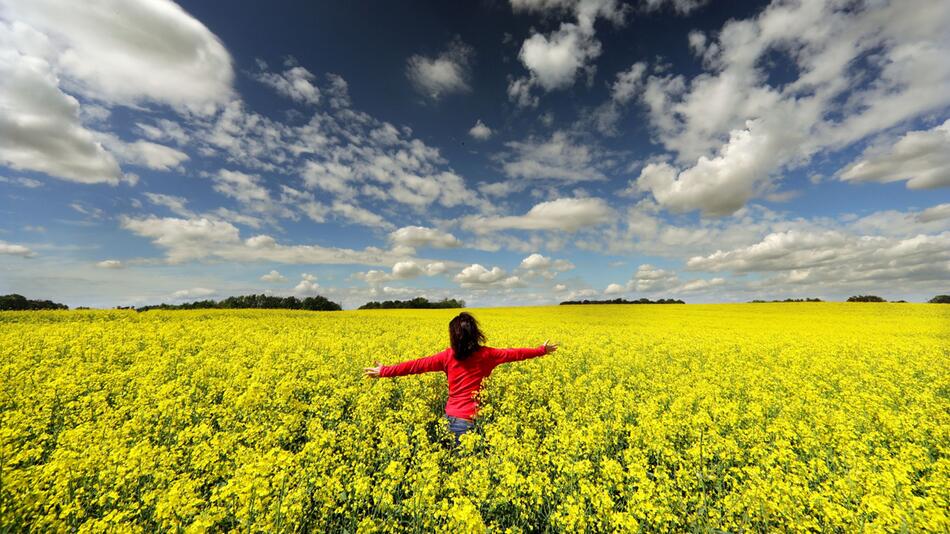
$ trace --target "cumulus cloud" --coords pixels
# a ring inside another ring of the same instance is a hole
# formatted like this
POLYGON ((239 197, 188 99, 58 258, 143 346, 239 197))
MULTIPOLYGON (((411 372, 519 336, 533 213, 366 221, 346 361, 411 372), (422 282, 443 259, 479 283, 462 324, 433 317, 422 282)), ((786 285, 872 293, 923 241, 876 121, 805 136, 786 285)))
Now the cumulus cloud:
POLYGON ((164 207, 173 213, 185 217, 193 217, 193 212, 187 206, 188 201, 185 197, 149 192, 143 194, 152 204, 164 207))
POLYGON ((281 73, 266 71, 267 66, 265 62, 259 61, 260 72, 254 76, 257 80, 271 87, 278 93, 299 103, 315 105, 320 102, 320 92, 317 86, 313 83, 316 78, 309 70, 296 64, 295 60, 290 59, 285 66, 289 67, 281 73))
POLYGON ((410 57, 407 62, 406 74, 413 86, 420 94, 433 100, 438 100, 448 94, 468 92, 471 90, 468 80, 470 73, 470 64, 475 53, 473 48, 457 39, 450 43, 446 51, 434 57, 429 57, 417 54, 410 57))
POLYGON ((710 0, 645 0, 644 4, 647 10, 658 10, 668 6, 670 8, 679 13, 686 14, 707 4, 710 0))
POLYGON ((486 140, 492 136, 493 132, 488 126, 486 126, 479 118, 473 127, 468 132, 471 137, 477 140, 486 140))
POLYGON ((950 118, 942 124, 930 130, 912 131, 905 134, 891 146, 882 150, 870 149, 860 158, 843 169, 839 173, 840 178, 845 181, 874 182, 890 182, 906 180, 908 189, 925 189, 950 186, 950 118))
POLYGON ((145 217, 121 216, 120 221, 121 227, 139 236, 149 238, 154 245, 165 251, 165 258, 168 263, 179 263, 198 260, 259 261, 293 264, 389 265, 402 261, 414 259, 403 252, 370 247, 360 250, 312 245, 285 245, 268 235, 256 235, 245 239, 241 238, 239 229, 227 221, 205 217, 186 218, 149 216, 145 217))
POLYGON ((944 203, 925 209, 916 216, 917 221, 926 223, 950 219, 950 203, 944 203))
POLYGON ((126 142, 111 134, 98 134, 97 137, 102 143, 120 162, 147 167, 148 169, 167 171, 179 168, 182 163, 191 158, 183 152, 167 146, 148 141, 138 140, 131 142, 126 142))
MULTIPOLYGON (((950 48, 950 37, 944 29, 950 21, 950 5, 928 0, 912 0, 908 3, 869 3, 859 9, 828 2, 773 3, 752 19, 728 21, 712 40, 693 37, 694 51, 701 48, 705 72, 691 78, 658 70, 647 77, 639 100, 646 107, 656 139, 677 156, 676 163, 647 168, 638 183, 641 191, 651 193, 660 204, 677 211, 699 210, 714 215, 733 213, 752 198, 772 193, 781 170, 802 166, 819 153, 839 150, 863 139, 950 104, 950 64, 941 60, 950 48), (777 83, 768 76, 773 60, 787 63, 794 75, 787 82, 777 83)), ((873 161, 863 166, 870 180, 881 162, 873 161)), ((925 177, 914 184, 933 186, 934 177, 925 177)), ((923 140, 915 134, 905 143, 910 146, 923 140)), ((854 166, 848 176, 861 177, 861 169, 854 166)), ((924 169, 933 161, 913 161, 924 169)))
POLYGON ((51 0, 5 3, 0 11, 0 100, 4 113, 0 115, 0 163, 80 183, 134 183, 138 177, 121 172, 119 161, 161 170, 174 168, 189 158, 180 151, 146 141, 123 142, 116 137, 92 130, 83 122, 98 123, 108 117, 110 105, 166 104, 188 112, 209 113, 230 97, 233 75, 230 56, 214 35, 172 1, 160 0, 123 1, 105 0, 81 4, 51 0), (88 103, 81 108, 73 93, 102 104, 88 103))
POLYGON ((373 270, 357 273, 353 275, 354 278, 365 282, 372 285, 377 285, 387 282, 397 280, 405 280, 415 278, 421 276, 434 276, 445 273, 448 268, 447 264, 443 262, 432 262, 425 265, 413 260, 407 260, 394 263, 390 272, 379 270, 373 270))
POLYGON ((950 231, 932 235, 920 234, 911 237, 861 236, 839 231, 809 232, 791 230, 770 234, 758 243, 730 250, 721 250, 709 255, 690 258, 687 262, 687 269, 716 272, 729 271, 736 273, 761 272, 777 273, 770 281, 785 284, 806 284, 812 287, 859 287, 863 284, 930 282, 942 282, 950 278, 950 231))
POLYGON ((558 230, 573 232, 588 227, 603 224, 611 219, 613 211, 603 200, 596 198, 563 198, 537 204, 524 215, 518 216, 472 216, 463 220, 463 226, 477 233, 484 233, 499 230, 509 229, 532 230, 558 230))
POLYGON ((332 211, 347 221, 357 224, 373 227, 377 227, 385 229, 390 229, 394 226, 385 220, 379 215, 352 203, 340 201, 335 201, 332 205, 332 211))
POLYGON ((276 270, 271 270, 270 272, 265 274, 260 277, 260 280, 265 282, 276 283, 286 282, 287 278, 276 270))
POLYGON ((666 162, 648 164, 641 171, 636 183, 639 190, 650 192, 658 203, 673 211, 681 212, 699 209, 706 215, 728 215, 738 210, 751 198, 764 191, 769 183, 769 174, 788 153, 788 149, 797 141, 789 138, 794 133, 782 129, 777 125, 766 125, 757 120, 747 122, 747 128, 733 131, 728 143, 724 145, 717 156, 710 158, 702 155, 694 166, 681 171, 666 162))
POLYGON ((600 43, 590 33, 583 31, 576 24, 564 23, 559 30, 549 35, 535 33, 525 40, 519 53, 519 58, 524 65, 533 75, 531 79, 546 91, 566 88, 573 84, 579 70, 601 53, 600 43))
POLYGON ((640 292, 653 292, 667 290, 676 286, 679 282, 679 278, 675 272, 668 270, 659 268, 650 264, 641 264, 628 284, 628 288, 640 292))
POLYGON ((271 196, 270 192, 266 187, 260 175, 225 169, 220 169, 217 173, 211 176, 214 190, 237 201, 246 208, 254 212, 285 217, 294 217, 293 212, 285 205, 271 196))
POLYGON ((198 287, 190 288, 176 291, 170 296, 174 299, 201 298, 210 296, 215 294, 216 290, 208 288, 198 287))
POLYGON ((604 291, 604 295, 617 295, 626 292, 626 288, 622 285, 615 283, 611 283, 606 287, 604 291))
POLYGON ((156 102, 205 113, 230 98, 233 73, 231 57, 219 39, 202 24, 173 2, 166 0, 100 0, 80 3, 56 0, 38 0, 27 2, 5 3, 2 16, 48 36, 45 57, 55 64, 57 71, 74 82, 76 88, 95 99, 115 103, 156 102))
MULTIPOLYGON (((438 149, 412 137, 411 129, 390 124, 351 107, 346 81, 336 75, 327 75, 327 83, 320 86, 323 107, 314 113, 306 123, 293 125, 247 110, 242 102, 230 102, 213 121, 205 121, 194 128, 194 137, 201 153, 220 156, 235 165, 268 173, 300 175, 307 193, 320 190, 349 205, 368 209, 371 203, 402 204, 416 208, 428 207, 434 203, 451 208, 465 202, 477 206, 484 203, 478 195, 467 189, 464 178, 453 171, 438 149)), ((311 209, 307 215, 312 217, 321 210, 311 209)))
POLYGON ((23 245, 15 244, 0 240, 0 254, 27 257, 32 257, 36 255, 31 249, 23 245))
POLYGON ((0 21, 0 83, 0 129, 0 162, 15 169, 37 171, 62 179, 82 183, 99 183, 118 184, 123 176, 115 157, 106 151, 93 132, 82 126, 79 117, 79 101, 59 89, 59 79, 48 62, 42 58, 29 56, 10 48, 9 37, 28 30, 17 28, 0 21))
POLYGON ((315 295, 320 288, 320 286, 317 282, 317 277, 308 273, 302 273, 300 282, 294 287, 294 293, 304 295, 315 295))
POLYGON ((529 72, 528 76, 512 79, 509 84, 508 93, 511 100, 522 106, 537 106, 537 99, 531 95, 532 88, 539 87, 546 91, 562 89, 572 86, 581 71, 592 71, 591 62, 601 54, 601 44, 595 37, 594 24, 598 18, 603 18, 617 25, 623 25, 628 8, 615 0, 587 0, 555 1, 511 0, 513 11, 538 13, 545 16, 565 14, 572 14, 576 21, 562 23, 558 29, 546 35, 535 32, 523 41, 518 58, 529 72))
POLYGON ((501 287, 510 288, 523 286, 523 283, 518 276, 508 276, 506 272, 499 267, 495 266, 490 270, 479 264, 472 264, 454 276, 453 280, 464 288, 485 289, 491 287, 501 287))
POLYGON ((461 242, 452 234, 431 228, 418 226, 408 226, 397 229, 390 234, 389 238, 393 245, 414 248, 426 247, 441 248, 452 248, 460 246, 461 242))
POLYGON ((11 178, 0 176, 0 183, 6 183, 15 185, 31 189, 40 188, 43 184, 43 182, 34 179, 22 177, 15 177, 11 178))
POLYGON ((539 276, 549 280, 555 278, 558 273, 574 269, 575 265, 569 261, 562 259, 554 259, 542 255, 538 253, 533 253, 523 259, 518 268, 524 273, 527 278, 530 278, 539 276))
POLYGON ((577 141, 566 132, 556 131, 547 139, 539 139, 531 137, 523 141, 514 141, 506 143, 508 151, 499 155, 503 170, 509 178, 518 179, 554 180, 567 182, 596 181, 608 180, 600 168, 609 155, 603 151, 577 141))
POLYGON ((110 259, 97 262, 96 266, 101 268, 108 269, 119 269, 124 267, 124 264, 119 260, 110 259))

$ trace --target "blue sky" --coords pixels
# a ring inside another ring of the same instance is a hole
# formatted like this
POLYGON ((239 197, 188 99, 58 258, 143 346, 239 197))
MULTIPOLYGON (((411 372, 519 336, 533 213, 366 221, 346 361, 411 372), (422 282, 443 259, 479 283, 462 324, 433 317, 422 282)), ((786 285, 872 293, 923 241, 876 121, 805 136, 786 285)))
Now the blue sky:
POLYGON ((936 0, 898 2, 708 2, 701 0, 521 0, 460 3, 326 2, 239 2, 97 1, 80 3, 0 0, 0 291, 88 306, 140 305, 261 292, 302 297, 319 293, 353 308, 369 300, 456 297, 476 306, 549 304, 568 299, 679 297, 694 303, 794 297, 841 299, 859 292, 922 301, 950 287, 950 34, 950 4, 936 0))

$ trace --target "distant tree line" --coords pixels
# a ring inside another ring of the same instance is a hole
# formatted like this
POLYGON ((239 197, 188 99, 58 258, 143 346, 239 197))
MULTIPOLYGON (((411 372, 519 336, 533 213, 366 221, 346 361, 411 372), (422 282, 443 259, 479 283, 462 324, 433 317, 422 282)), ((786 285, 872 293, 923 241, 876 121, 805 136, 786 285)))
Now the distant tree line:
POLYGON ((600 304, 685 304, 684 300, 674 299, 660 299, 653 301, 646 298, 642 298, 635 300, 628 300, 620 298, 609 300, 573 300, 561 302, 560 305, 600 304))
POLYGON ((811 298, 797 299, 787 298, 783 300, 772 300, 768 301, 764 300, 755 300, 749 301, 752 303, 771 303, 794 302, 823 302, 822 299, 816 298, 811 298))
POLYGON ((950 304, 950 295, 937 295, 928 301, 928 303, 937 304, 950 304))
POLYGON ((847 299, 847 302, 888 302, 883 298, 878 296, 872 295, 859 295, 855 296, 852 296, 847 299))
POLYGON ((219 301, 211 300, 204 300, 174 305, 166 304, 139 307, 135 309, 141 312, 156 309, 163 310, 188 309, 284 309, 322 311, 338 311, 342 309, 340 304, 333 302, 322 296, 307 297, 302 300, 292 296, 284 297, 251 294, 253 295, 233 296, 219 301))
POLYGON ((397 300, 389 300, 381 302, 373 301, 366 303, 358 308, 362 310, 367 309, 437 309, 464 308, 465 304, 464 300, 456 299, 444 299, 439 301, 431 302, 427 299, 423 297, 417 297, 412 299, 403 301, 397 300))
POLYGON ((46 310, 69 310, 68 306, 63 304, 54 302, 49 300, 33 300, 27 299, 23 296, 18 294, 0 295, 0 311, 46 310))

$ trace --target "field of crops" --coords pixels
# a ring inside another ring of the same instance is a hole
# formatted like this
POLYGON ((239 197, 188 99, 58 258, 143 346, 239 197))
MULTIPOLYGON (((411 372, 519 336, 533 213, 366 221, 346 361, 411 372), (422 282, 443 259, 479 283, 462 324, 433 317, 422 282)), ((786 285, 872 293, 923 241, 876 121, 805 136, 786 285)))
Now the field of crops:
POLYGON ((950 531, 950 306, 909 304, 748 304, 665 306, 575 306, 473 310, 494 346, 536 346, 548 338, 562 343, 556 354, 499 367, 486 383, 480 424, 455 452, 441 412, 447 395, 444 374, 373 380, 362 378, 361 369, 377 359, 387 364, 443 350, 453 310, 344 312, 192 311, 134 313, 130 311, 8 312, 0 317, 0 531, 283 531, 578 531, 950 531))

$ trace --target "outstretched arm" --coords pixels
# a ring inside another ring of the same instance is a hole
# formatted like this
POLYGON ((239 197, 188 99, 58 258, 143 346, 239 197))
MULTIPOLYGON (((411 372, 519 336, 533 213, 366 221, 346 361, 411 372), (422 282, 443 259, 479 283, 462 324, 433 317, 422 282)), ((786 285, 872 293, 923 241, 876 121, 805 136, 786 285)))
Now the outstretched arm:
POLYGON ((364 373, 371 378, 388 377, 393 377, 437 371, 441 371, 445 369, 445 358, 448 354, 448 348, 446 350, 430 356, 404 362, 389 366, 383 366, 376 362, 376 367, 365 368, 364 373))
POLYGON ((555 352, 558 348, 557 344, 550 344, 548 340, 543 345, 533 348, 520 348, 494 349, 494 357, 497 364, 505 363, 523 360, 536 357, 555 352))

